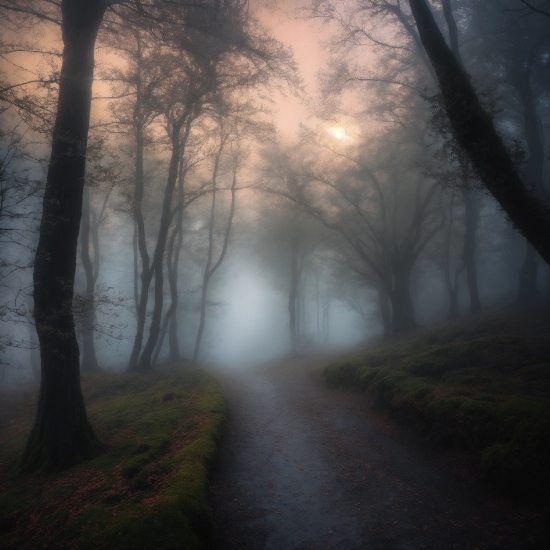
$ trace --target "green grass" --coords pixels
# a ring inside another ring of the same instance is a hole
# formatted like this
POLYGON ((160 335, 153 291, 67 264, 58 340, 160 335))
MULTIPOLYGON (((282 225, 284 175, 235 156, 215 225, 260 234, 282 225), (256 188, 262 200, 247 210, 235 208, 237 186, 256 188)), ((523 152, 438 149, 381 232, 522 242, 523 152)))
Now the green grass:
POLYGON ((22 476, 13 473, 32 423, 36 399, 36 389, 27 389, 1 396, 0 413, 0 548, 157 549, 199 549, 209 544, 213 527, 211 513, 206 500, 208 470, 217 453, 217 446, 225 414, 225 403, 216 381, 205 372, 187 367, 161 371, 152 376, 136 375, 101 375, 83 378, 82 386, 91 422, 107 450, 92 460, 61 474, 49 476, 22 476))
POLYGON ((487 480, 504 492, 524 499, 547 503, 550 486, 550 344, 549 313, 547 307, 525 310, 504 310, 468 318, 436 328, 419 331, 407 339, 376 348, 365 354, 330 364, 324 371, 325 380, 331 385, 354 387, 367 393, 376 405, 390 410, 393 416, 435 441, 473 450, 477 456, 479 465, 487 480))

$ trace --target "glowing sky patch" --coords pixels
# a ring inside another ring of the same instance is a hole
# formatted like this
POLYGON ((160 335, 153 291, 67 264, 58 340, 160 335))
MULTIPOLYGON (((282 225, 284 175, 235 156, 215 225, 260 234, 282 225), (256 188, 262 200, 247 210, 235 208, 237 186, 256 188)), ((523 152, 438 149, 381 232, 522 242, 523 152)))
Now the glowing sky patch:
POLYGON ((328 129, 328 131, 333 137, 343 143, 348 143, 351 139, 346 132, 346 130, 342 127, 332 127, 328 129))

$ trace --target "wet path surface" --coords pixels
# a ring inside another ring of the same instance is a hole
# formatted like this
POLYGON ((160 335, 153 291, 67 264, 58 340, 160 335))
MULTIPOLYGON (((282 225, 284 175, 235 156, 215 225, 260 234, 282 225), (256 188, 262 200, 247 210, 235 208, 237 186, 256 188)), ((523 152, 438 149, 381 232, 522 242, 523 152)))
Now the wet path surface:
POLYGON ((539 548, 527 541, 533 534, 524 515, 506 509, 434 460, 376 421, 359 394, 325 388, 316 368, 318 361, 308 359, 253 369, 215 371, 229 402, 229 423, 218 467, 213 477, 210 496, 219 533, 219 549, 261 550, 326 549, 440 549, 539 548))

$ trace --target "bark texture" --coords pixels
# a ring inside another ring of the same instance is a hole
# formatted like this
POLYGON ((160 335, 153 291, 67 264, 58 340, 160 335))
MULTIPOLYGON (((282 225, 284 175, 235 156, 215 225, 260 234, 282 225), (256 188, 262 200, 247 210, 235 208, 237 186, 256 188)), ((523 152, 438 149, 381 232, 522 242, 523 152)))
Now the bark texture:
POLYGON ((60 470, 71 466, 93 455, 101 447, 87 418, 80 386, 79 353, 72 312, 72 302, 85 171, 85 160, 88 134, 94 64, 94 49, 97 33, 103 17, 104 9, 101 0, 62 0, 62 33, 64 46, 59 88, 58 109, 52 137, 52 146, 43 205, 43 211, 34 269, 34 313, 41 351, 41 383, 36 419, 24 453, 22 464, 24 470, 60 470))
POLYGON ((408 0, 424 47, 435 70, 444 100, 445 106, 456 140, 468 155, 482 182, 498 202, 516 226, 533 245, 545 260, 550 264, 550 209, 541 201, 531 195, 521 179, 507 150, 490 117, 484 110, 467 75, 445 41, 425 0, 408 0))

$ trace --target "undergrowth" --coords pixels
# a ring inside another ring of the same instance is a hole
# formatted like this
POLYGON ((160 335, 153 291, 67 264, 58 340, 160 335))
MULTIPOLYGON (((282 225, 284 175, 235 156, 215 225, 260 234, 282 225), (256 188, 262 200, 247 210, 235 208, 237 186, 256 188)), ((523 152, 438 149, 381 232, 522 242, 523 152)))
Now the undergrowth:
POLYGON ((550 340, 549 312, 546 307, 526 310, 506 310, 468 318, 433 329, 424 329, 407 339, 374 349, 365 354, 333 363, 324 370, 324 377, 330 385, 356 387, 369 395, 376 406, 388 408, 395 417, 436 442, 474 450, 484 476, 498 489, 513 496, 547 505, 550 486, 550 340))
POLYGON ((202 371, 186 368, 161 371, 153 376, 137 375, 100 375, 83 377, 82 385, 90 421, 107 450, 95 458, 61 474, 49 476, 24 476, 17 474, 16 465, 32 423, 36 399, 36 389, 28 389, 2 396, 0 407, 0 548, 159 549, 197 549, 209 544, 213 524, 206 498, 208 469, 214 458, 225 412, 224 399, 214 379, 202 371))

